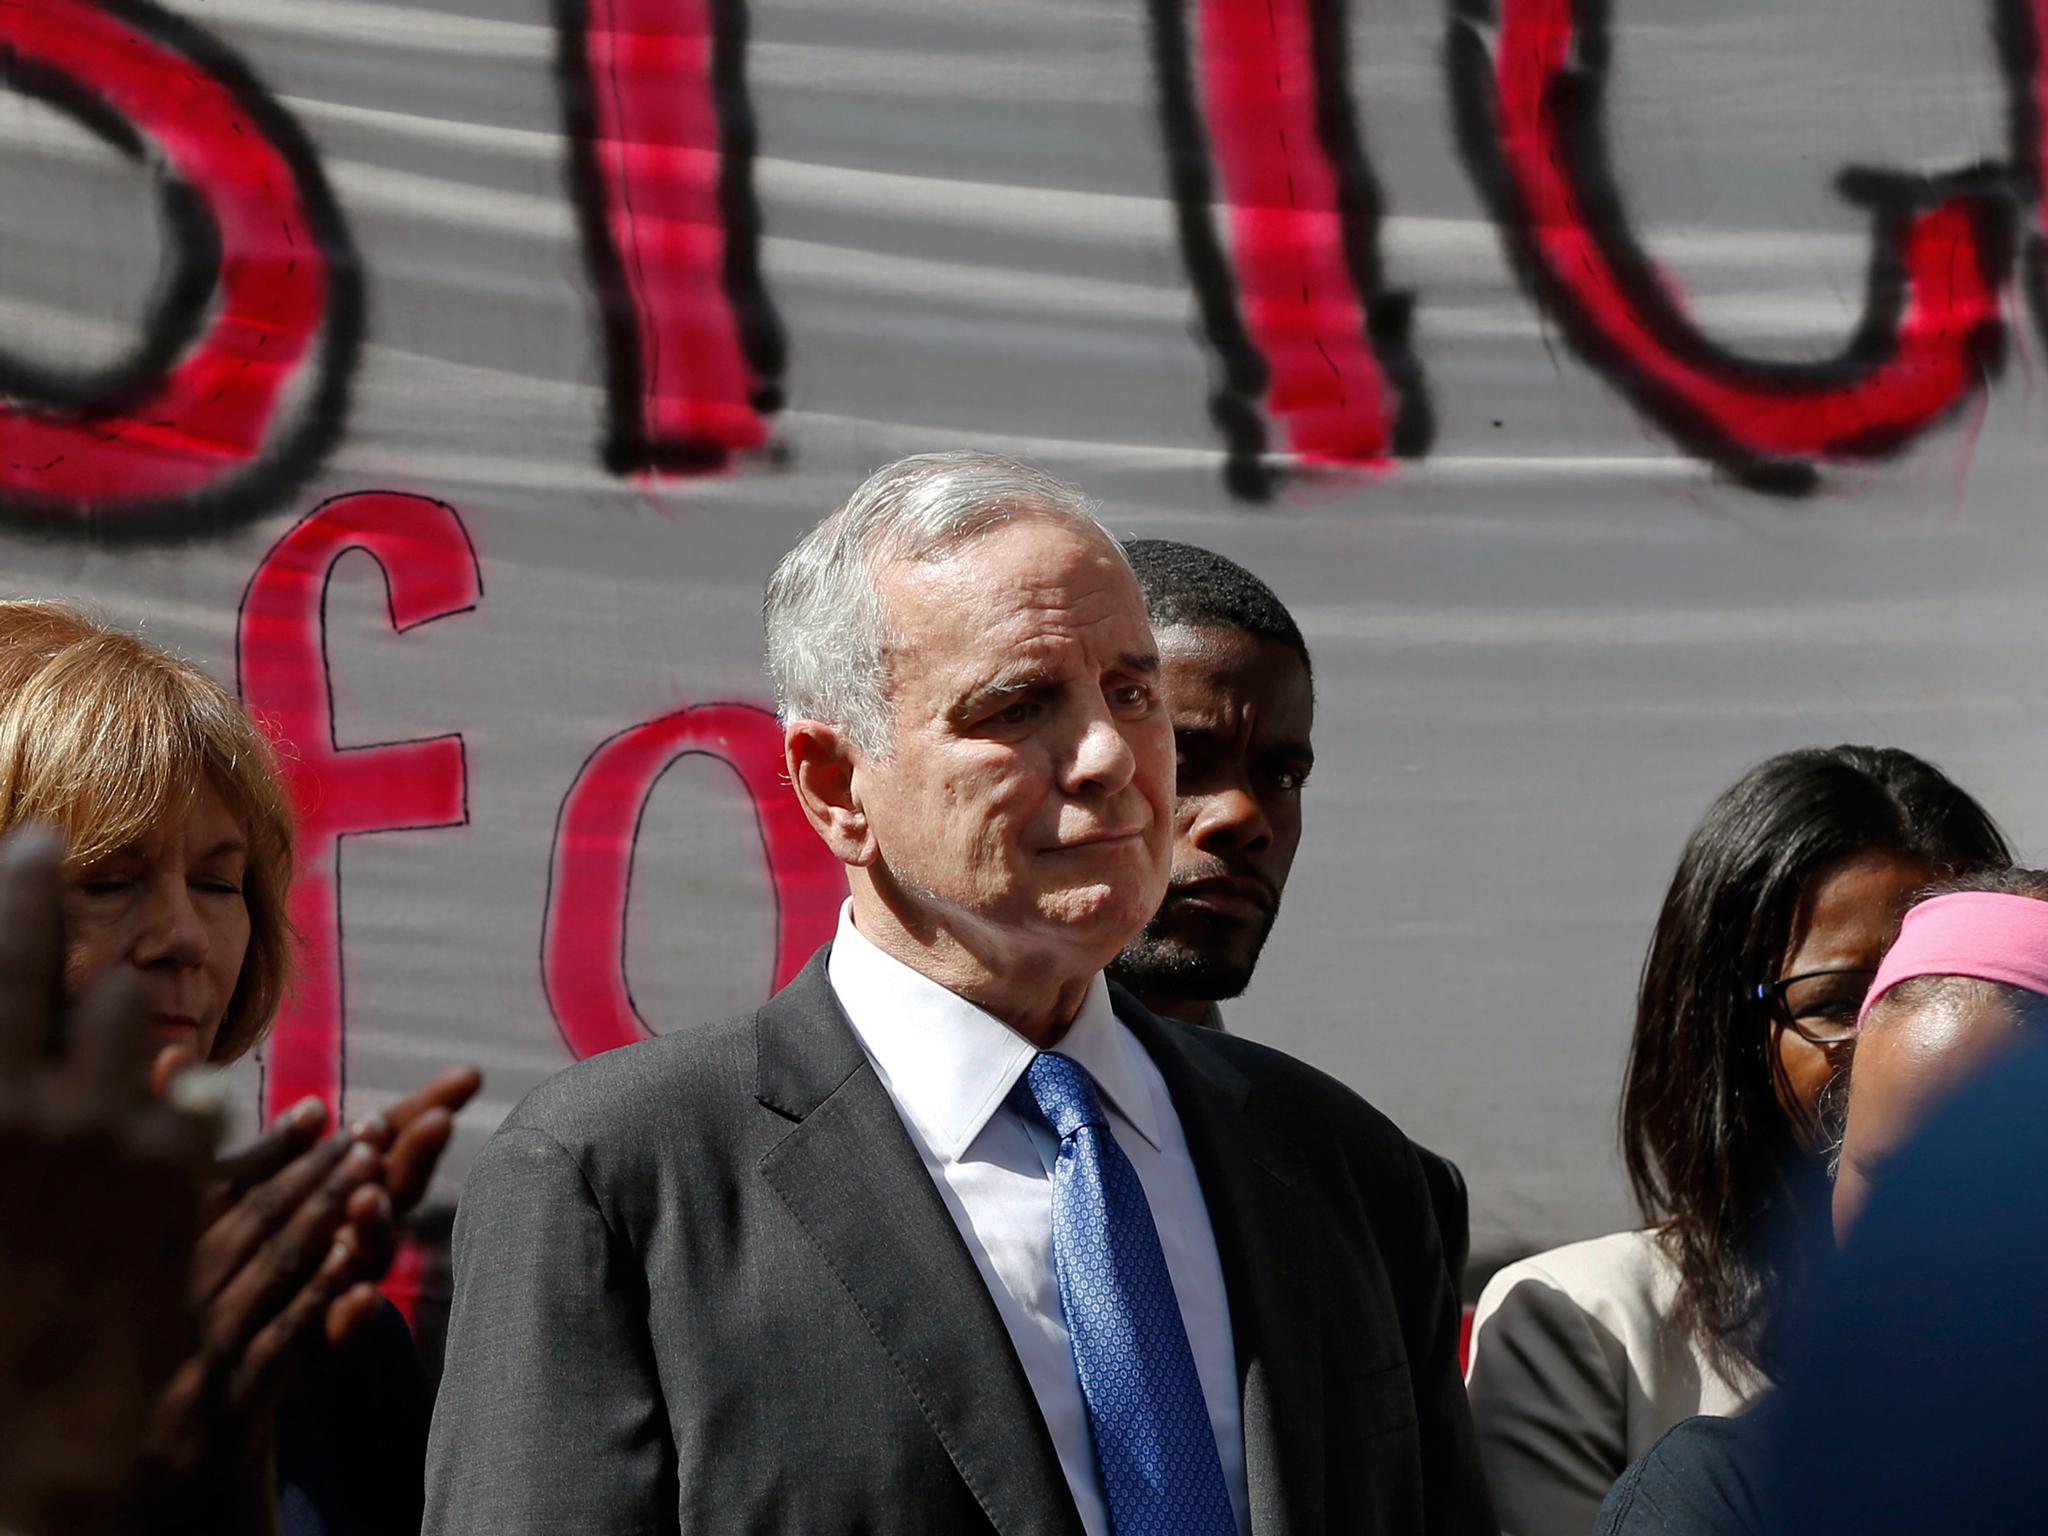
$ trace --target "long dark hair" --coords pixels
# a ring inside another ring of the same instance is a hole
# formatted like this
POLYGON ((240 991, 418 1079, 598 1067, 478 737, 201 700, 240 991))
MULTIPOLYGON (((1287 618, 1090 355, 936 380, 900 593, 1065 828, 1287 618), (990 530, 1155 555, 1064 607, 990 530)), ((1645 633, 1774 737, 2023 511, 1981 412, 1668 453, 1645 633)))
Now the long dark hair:
POLYGON ((1665 898, 1644 964, 1620 1118, 1625 1163, 1643 1219, 1658 1229, 1681 1275, 1675 1322, 1724 1367, 1737 1361, 1762 1369, 1763 1335, 1800 1262, 1800 1245, 1775 1241, 1803 1222, 1820 1186, 1815 1155, 1803 1147, 1778 1098, 1767 1018, 1752 989, 1775 974, 1789 948, 1802 897, 1814 878, 1848 856, 1890 850, 1925 860, 1950 877, 2011 862, 2005 838, 1984 810, 1934 766, 1899 749, 1841 746, 1781 753, 1752 769, 1712 804, 1688 840, 1665 898))

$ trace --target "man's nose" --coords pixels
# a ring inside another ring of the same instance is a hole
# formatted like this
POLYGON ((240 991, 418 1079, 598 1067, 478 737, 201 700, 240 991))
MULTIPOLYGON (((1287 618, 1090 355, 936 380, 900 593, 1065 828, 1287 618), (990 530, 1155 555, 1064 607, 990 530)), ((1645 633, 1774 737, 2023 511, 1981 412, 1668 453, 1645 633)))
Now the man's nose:
POLYGON ((1067 788, 1073 794, 1094 793, 1114 794, 1126 787, 1135 775, 1136 756, 1115 719, 1105 710, 1092 715, 1082 723, 1074 742, 1067 788))
POLYGON ((1273 828, 1263 806, 1249 784, 1237 782, 1201 796, 1191 830, 1196 848, 1215 853, 1255 853, 1270 845, 1273 839, 1273 828))
POLYGON ((196 965, 206 958, 210 936, 188 887, 182 879, 152 883, 147 894, 134 958, 138 964, 196 965))

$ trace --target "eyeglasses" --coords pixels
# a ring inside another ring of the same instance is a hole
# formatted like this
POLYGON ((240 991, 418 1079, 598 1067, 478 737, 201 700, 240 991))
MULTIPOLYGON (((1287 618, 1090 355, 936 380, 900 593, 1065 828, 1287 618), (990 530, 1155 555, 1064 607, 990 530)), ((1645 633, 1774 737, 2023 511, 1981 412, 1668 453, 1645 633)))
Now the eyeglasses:
POLYGON ((1776 1021, 1808 1042, 1824 1048, 1842 1046, 1854 1038, 1859 1013, 1876 973, 1867 969, 1832 969, 1804 973, 1757 985, 1752 995, 1776 1021))

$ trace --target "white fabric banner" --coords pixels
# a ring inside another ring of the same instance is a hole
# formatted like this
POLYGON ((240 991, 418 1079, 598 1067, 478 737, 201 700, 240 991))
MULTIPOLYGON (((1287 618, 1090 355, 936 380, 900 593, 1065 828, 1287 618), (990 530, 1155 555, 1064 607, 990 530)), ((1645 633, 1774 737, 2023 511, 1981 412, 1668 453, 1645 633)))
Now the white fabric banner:
POLYGON ((1337 1073, 1468 1174, 1479 1263, 1625 1223, 1613 1119, 1641 950, 1682 839, 1711 795, 1771 751, 1848 739, 1908 746, 1951 769, 2031 852, 2045 831, 2037 718, 2047 657, 2037 59, 2031 6, 1888 0, 1452 0, 425 0, 34 0, 0 8, 0 510, 12 591, 80 597, 214 668, 291 739, 304 814, 307 977, 268 1055, 272 1098, 313 1087, 367 1111, 454 1059, 486 1068, 441 1193, 513 1101, 577 1053, 751 1007, 828 931, 836 878, 781 800, 759 660, 758 593, 777 556, 872 467, 903 452, 971 444, 1016 452, 1099 495, 1116 529, 1202 542, 1250 565, 1292 606, 1315 652, 1320 704, 1306 843, 1258 981, 1230 1024, 1337 1073))

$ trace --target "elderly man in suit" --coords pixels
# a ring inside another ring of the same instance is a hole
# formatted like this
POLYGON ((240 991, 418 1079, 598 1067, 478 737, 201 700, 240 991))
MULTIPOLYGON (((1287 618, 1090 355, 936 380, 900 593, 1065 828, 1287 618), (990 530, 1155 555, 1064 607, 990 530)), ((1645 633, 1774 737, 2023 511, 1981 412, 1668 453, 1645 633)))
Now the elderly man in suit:
POLYGON ((1276 1536, 1283 1532, 1480 1532, 1492 1527, 1456 1366, 1456 1317, 1416 1156, 1393 1126, 1334 1080, 1253 1043, 1156 1019, 1101 973, 1161 901, 1170 863, 1174 749, 1142 598, 1122 553, 1074 490, 1023 465, 982 455, 942 453, 885 467, 798 544, 769 582, 765 617, 790 779, 812 826, 846 865, 852 893, 833 943, 755 1015, 677 1033, 579 1064, 536 1091, 507 1119, 470 1174, 456 1228, 455 1303, 429 1470, 429 1533, 863 1532, 1053 1536, 1276 1536))

